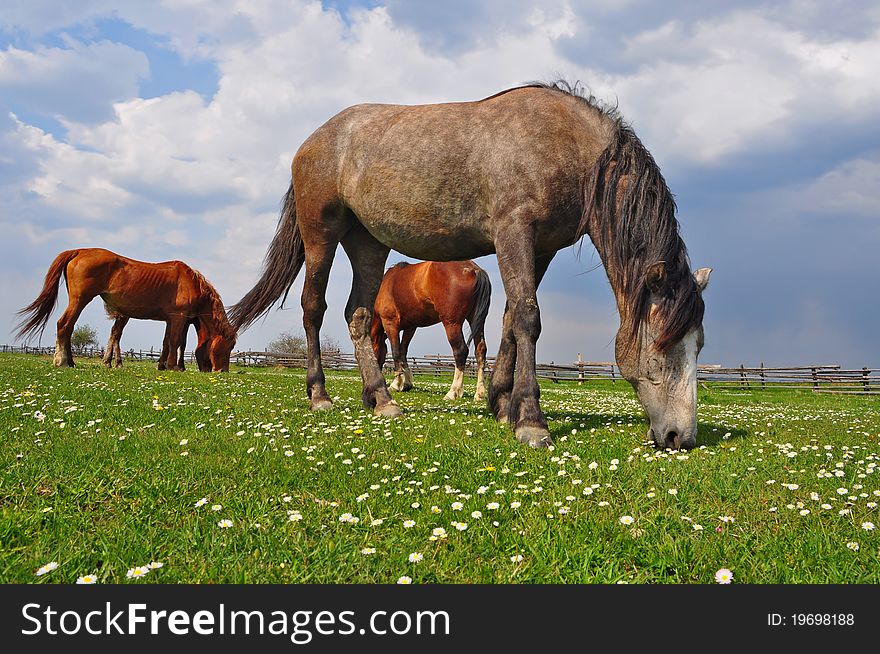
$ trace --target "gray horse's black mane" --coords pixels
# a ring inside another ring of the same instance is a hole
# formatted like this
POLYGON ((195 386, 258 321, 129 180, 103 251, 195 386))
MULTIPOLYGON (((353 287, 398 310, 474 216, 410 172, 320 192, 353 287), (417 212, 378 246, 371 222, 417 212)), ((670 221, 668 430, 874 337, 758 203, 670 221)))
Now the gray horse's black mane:
POLYGON ((702 324, 704 304, 692 273, 686 247, 680 236, 675 201, 654 159, 619 113, 617 107, 601 103, 581 85, 560 80, 552 83, 533 83, 528 86, 545 88, 578 98, 613 122, 615 128, 610 144, 599 158, 585 183, 584 208, 575 241, 588 234, 600 253, 612 285, 621 293, 626 306, 624 320, 629 322, 629 344, 637 344, 639 328, 650 306, 651 291, 648 287, 647 270, 658 261, 665 264, 666 282, 657 299, 664 327, 655 345, 662 351, 680 340, 693 328, 702 324))
POLYGON ((411 265, 409 262, 401 261, 390 266, 386 269, 386 273, 391 270, 395 268, 400 268, 411 265))

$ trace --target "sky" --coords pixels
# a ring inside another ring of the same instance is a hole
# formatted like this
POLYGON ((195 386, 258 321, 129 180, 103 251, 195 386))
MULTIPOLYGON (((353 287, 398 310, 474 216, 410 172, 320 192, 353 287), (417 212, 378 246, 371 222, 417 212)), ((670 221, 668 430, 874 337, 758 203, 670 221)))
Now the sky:
MULTIPOLYGON (((0 29, 0 342, 13 344, 17 311, 35 298, 51 260, 64 249, 100 246, 143 261, 182 260, 204 273, 230 306, 254 285, 276 224, 293 154, 312 131, 346 106, 364 102, 412 104, 475 100, 527 81, 563 79, 583 82, 598 98, 615 105, 656 159, 677 202, 680 227, 694 269, 709 265, 714 271, 705 295, 705 344, 700 363, 766 365, 830 364, 880 367, 878 264, 880 248, 880 76, 880 5, 856 1, 707 2, 627 0, 456 0, 434 1, 165 0, 156 2, 3 0, 0 29)), ((542 362, 611 361, 619 317, 596 251, 587 243, 558 253, 538 293, 543 329, 536 356, 542 362)), ((300 278, 285 306, 239 335, 238 350, 259 350, 284 330, 301 330, 300 278)), ((352 272, 340 247, 331 275, 323 332, 351 351, 343 315, 352 272)), ((486 332, 491 355, 498 347, 504 293, 493 256, 477 259, 492 277, 494 295, 486 332)), ((123 349, 160 347, 163 324, 132 320, 123 338, 123 349)), ((410 354, 449 353, 442 326, 417 331, 410 354)), ((96 298, 80 318, 106 340, 111 326, 96 298)), ((63 291, 41 343, 54 344, 54 323, 67 301, 63 291)), ((406 258, 392 251, 389 264, 406 258)))

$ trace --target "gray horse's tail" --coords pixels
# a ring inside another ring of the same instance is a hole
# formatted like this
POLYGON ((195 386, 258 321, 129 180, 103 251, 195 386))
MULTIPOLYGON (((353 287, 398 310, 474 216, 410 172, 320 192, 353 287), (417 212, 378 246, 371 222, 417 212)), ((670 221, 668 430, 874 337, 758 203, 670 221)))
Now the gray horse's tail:
POLYGON ((474 339, 478 341, 483 335, 485 321, 489 311, 491 296, 491 285, 489 277, 485 270, 478 268, 474 291, 474 306, 469 320, 471 328, 471 332, 467 340, 466 344, 469 348, 471 343, 474 339))
POLYGON ((236 331, 246 328, 263 315, 281 298, 283 303, 305 260, 305 252, 296 218, 296 210, 294 189, 292 182, 283 200, 278 226, 264 261, 262 276, 255 286, 236 304, 229 308, 230 323, 236 331))

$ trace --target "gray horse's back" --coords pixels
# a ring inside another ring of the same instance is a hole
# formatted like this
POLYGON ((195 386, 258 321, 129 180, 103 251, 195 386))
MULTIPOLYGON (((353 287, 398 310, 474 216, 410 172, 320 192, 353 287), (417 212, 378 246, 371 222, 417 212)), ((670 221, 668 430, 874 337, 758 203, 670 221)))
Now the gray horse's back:
POLYGON ((493 253, 495 237, 512 211, 529 211, 536 222, 546 219, 554 224, 545 235, 548 247, 561 247, 573 238, 579 213, 570 203, 586 174, 610 140, 615 125, 602 112, 574 97, 544 88, 525 87, 501 93, 481 101, 424 105, 361 104, 348 108, 330 119, 304 143, 294 162, 294 180, 307 184, 312 171, 325 187, 332 182, 340 200, 379 241, 410 256, 432 260, 472 258, 493 253), (314 170, 317 164, 327 167, 322 171, 314 170))

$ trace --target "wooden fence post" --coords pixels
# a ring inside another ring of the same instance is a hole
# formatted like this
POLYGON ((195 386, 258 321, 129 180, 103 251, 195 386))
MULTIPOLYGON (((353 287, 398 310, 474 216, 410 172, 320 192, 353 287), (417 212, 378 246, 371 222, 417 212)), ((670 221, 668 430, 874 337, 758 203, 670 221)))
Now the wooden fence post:
POLYGON ((760 369, 761 387, 763 391, 765 388, 765 378, 764 365, 763 360, 760 365, 760 369))
POLYGON ((863 367, 863 386, 866 393, 870 391, 869 376, 869 370, 867 367, 863 367))
POLYGON ((578 385, 583 385, 585 376, 584 377, 584 372, 582 356, 580 352, 578 354, 578 359, 577 363, 578 367, 578 385))
POLYGON ((811 374, 813 382, 812 386, 813 386, 814 391, 818 389, 818 383, 817 370, 815 367, 811 367, 811 374))
POLYGON ((746 389, 748 388, 748 384, 746 378, 745 370, 744 368, 744 364, 741 363, 740 370, 741 368, 740 378, 741 376, 741 388, 746 389))

